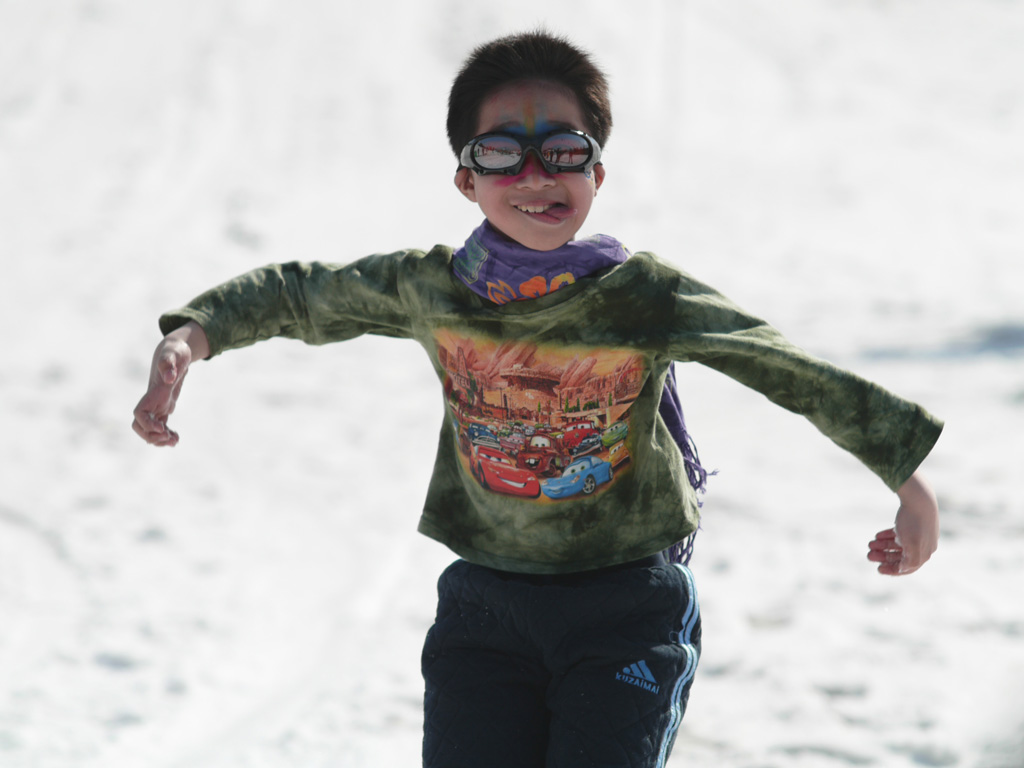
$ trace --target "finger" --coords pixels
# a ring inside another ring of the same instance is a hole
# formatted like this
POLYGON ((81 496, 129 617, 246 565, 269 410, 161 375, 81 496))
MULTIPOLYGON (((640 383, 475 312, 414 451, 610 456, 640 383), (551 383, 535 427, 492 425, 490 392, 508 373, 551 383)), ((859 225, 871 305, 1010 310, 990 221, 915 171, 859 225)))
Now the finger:
POLYGON ((166 424, 154 420, 149 428, 136 419, 132 425, 133 431, 149 444, 156 446, 173 446, 177 444, 179 440, 178 434, 166 427, 166 424))
POLYGON ((132 426, 134 430, 141 436, 158 433, 163 431, 163 425, 160 424, 152 411, 148 409, 140 402, 133 413, 134 420, 132 426))
POLYGON ((912 574, 918 570, 921 566, 909 567, 900 563, 894 564, 890 563, 886 563, 879 566, 878 572, 884 575, 898 577, 912 574))
POLYGON ((890 528, 879 532, 874 536, 878 540, 896 540, 897 535, 895 528, 890 528))
POLYGON ((900 548, 900 545, 891 540, 879 540, 877 539, 868 543, 868 547, 872 550, 887 550, 896 548, 900 548))
POLYGON ((138 403, 133 411, 134 423, 145 432, 162 433, 166 430, 168 397, 166 387, 157 387, 149 390, 138 403))
POLYGON ((905 549, 900 564, 900 574, 907 574, 912 573, 922 567, 929 559, 931 555, 926 554, 918 547, 913 549, 905 549))
POLYGON ((879 574, 896 577, 902 575, 898 565, 888 564, 881 564, 877 570, 879 574))
POLYGON ((182 371, 174 383, 170 393, 167 413, 170 414, 174 412, 176 404, 181 392, 183 383, 188 371, 187 368, 182 371))
POLYGON ((927 559, 919 561, 915 558, 909 557, 903 548, 889 550, 869 552, 868 559, 879 563, 878 572, 884 575, 895 576, 909 575, 919 570, 927 559))
POLYGON ((160 433, 166 430, 167 406, 167 398, 157 392, 149 391, 138 404, 133 412, 135 422, 144 430, 148 432, 160 433))
POLYGON ((164 438, 164 432, 151 422, 137 418, 132 423, 132 430, 140 437, 148 443, 155 444, 164 438))
POLYGON ((154 413, 140 407, 134 414, 133 428, 141 435, 148 435, 157 436, 166 433, 166 419, 161 417, 154 413))
MULTIPOLYGON (((152 382, 144 396, 140 400, 136 407, 134 412, 137 418, 141 415, 148 415, 154 418, 166 420, 167 416, 173 411, 175 401, 180 390, 182 377, 180 376, 172 386, 159 381, 152 382)), ((145 424, 145 420, 140 418, 141 422, 145 424)))
POLYGON ((179 376, 176 360, 176 356, 171 352, 166 352, 157 360, 157 372, 162 382, 171 387, 177 380, 179 376))
POLYGON ((867 559, 872 562, 896 564, 903 563, 905 559, 902 551, 896 550, 887 550, 883 551, 873 551, 868 554, 867 559))

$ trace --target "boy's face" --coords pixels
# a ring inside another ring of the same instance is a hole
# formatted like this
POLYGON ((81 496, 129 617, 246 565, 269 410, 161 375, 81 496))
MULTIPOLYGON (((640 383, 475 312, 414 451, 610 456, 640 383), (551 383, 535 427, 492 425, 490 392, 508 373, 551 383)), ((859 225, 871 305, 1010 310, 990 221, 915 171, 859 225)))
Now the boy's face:
MULTIPOLYGON (((542 251, 553 250, 573 239, 587 217, 595 195, 604 178, 604 167, 598 163, 589 174, 576 172, 548 174, 533 153, 529 152, 520 174, 513 176, 498 174, 480 175, 467 168, 460 168, 455 177, 455 185, 470 200, 477 203, 491 224, 503 234, 532 249, 542 251)), ((492 93, 482 104, 476 136, 494 130, 531 136, 543 134, 559 127, 586 131, 580 108, 574 96, 566 89, 545 81, 529 81, 505 86, 492 93)))

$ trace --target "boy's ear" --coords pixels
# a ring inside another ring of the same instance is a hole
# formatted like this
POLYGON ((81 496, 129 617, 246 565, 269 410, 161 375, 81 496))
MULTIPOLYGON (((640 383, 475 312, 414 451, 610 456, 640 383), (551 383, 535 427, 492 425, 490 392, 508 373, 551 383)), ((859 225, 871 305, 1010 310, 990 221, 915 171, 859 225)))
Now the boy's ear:
POLYGON ((597 191, 601 186, 605 177, 605 169, 602 163, 599 163, 594 166, 593 170, 595 179, 595 196, 597 191))
POLYGON ((461 167, 457 172, 454 179, 455 185, 466 198, 475 203, 477 200, 475 189, 475 180, 474 175, 469 168, 461 167))

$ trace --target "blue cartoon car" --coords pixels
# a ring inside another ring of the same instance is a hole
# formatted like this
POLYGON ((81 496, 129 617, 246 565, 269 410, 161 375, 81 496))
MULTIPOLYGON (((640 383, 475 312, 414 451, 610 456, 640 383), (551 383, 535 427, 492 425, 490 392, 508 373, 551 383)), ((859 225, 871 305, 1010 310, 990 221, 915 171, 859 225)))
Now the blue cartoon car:
POLYGON ((470 423, 467 428, 467 432, 470 443, 475 446, 484 446, 498 450, 501 448, 500 441, 490 429, 483 425, 475 423, 470 423))
POLYGON ((600 484, 611 482, 613 474, 611 463, 593 455, 574 460, 559 477, 545 480, 541 482, 541 491, 549 498, 558 499, 582 493, 588 495, 594 492, 600 484))

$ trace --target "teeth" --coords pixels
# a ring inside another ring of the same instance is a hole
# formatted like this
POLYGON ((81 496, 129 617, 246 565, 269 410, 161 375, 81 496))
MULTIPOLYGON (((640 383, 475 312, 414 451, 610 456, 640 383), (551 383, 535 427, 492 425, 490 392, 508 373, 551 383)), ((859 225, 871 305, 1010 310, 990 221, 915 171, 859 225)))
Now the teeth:
POLYGON ((515 206, 519 211, 530 213, 543 213, 556 205, 552 203, 540 205, 523 205, 515 206))

